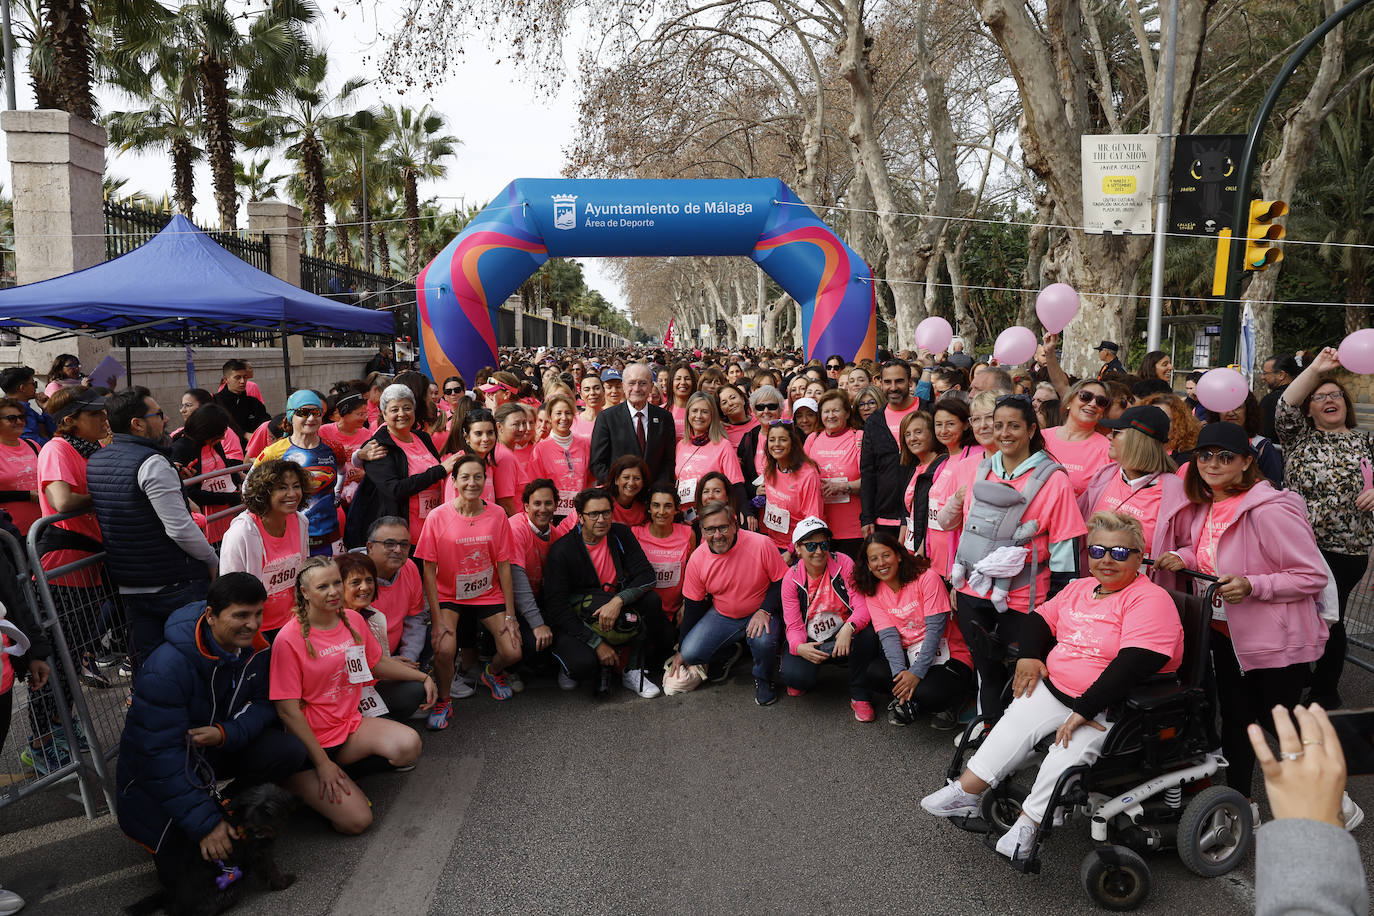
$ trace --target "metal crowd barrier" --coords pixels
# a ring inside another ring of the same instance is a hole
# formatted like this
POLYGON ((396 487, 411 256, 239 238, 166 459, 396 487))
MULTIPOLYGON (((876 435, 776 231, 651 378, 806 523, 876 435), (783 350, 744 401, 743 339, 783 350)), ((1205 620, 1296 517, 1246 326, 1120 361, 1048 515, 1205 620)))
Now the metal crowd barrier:
POLYGON ((1348 643, 1347 662, 1374 673, 1374 564, 1366 575, 1349 595, 1346 611, 1346 627, 1348 643))
MULTIPOLYGON (((227 467, 203 474, 184 479, 182 483, 183 488, 206 481, 230 476, 236 473, 246 474, 253 466, 253 461, 227 467)), ((244 507, 241 503, 236 505, 226 506, 214 512, 206 514, 206 528, 207 536, 210 530, 210 522, 229 519, 243 511, 244 507)), ((222 537, 209 538, 217 548, 222 537)), ((202 506, 202 511, 208 507, 202 506)))

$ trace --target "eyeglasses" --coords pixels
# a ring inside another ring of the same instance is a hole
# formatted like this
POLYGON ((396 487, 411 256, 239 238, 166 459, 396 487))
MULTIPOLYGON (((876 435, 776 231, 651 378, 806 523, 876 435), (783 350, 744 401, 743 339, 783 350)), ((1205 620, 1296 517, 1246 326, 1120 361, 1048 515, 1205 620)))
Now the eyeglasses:
POLYGON ((826 540, 811 542, 804 542, 798 545, 808 553, 814 553, 818 550, 828 552, 830 548, 830 542, 826 540))
POLYGON ((462 393, 464 389, 456 387, 442 389, 444 394, 457 394, 462 393))
POLYGON ((1109 554, 1113 560, 1120 562, 1126 560, 1134 553, 1142 553, 1139 548, 1120 546, 1107 547, 1103 545, 1089 545, 1088 552, 1091 559, 1100 559, 1109 554))
POLYGON ((80 363, 65 363, 63 366, 64 369, 79 369, 81 365, 80 363))
POLYGON ((379 545, 385 550, 390 552, 399 551, 409 551, 412 543, 408 540, 401 540, 387 539, 369 541, 369 546, 374 545, 379 545))
POLYGON ((1313 402, 1321 402, 1329 400, 1342 400, 1344 396, 1342 391, 1337 391, 1333 392, 1326 392, 1313 394, 1310 399, 1313 402))
POLYGON ((837 370, 842 369, 844 364, 840 363, 831 363, 827 365, 827 370, 837 370))
POLYGON ((145 419, 156 417, 160 419, 165 419, 165 413, 161 410, 157 410, 159 411, 144 414, 142 418, 145 419))
POLYGON ((1084 404, 1094 403, 1100 408, 1106 410, 1112 403, 1111 399, 1103 395, 1095 395, 1087 390, 1078 391, 1077 397, 1080 402, 1084 404))
POLYGON ((713 526, 702 526, 702 533, 709 536, 719 535, 727 533, 731 528, 730 524, 713 526))
POLYGON ((295 409, 294 414, 302 418, 317 418, 323 416, 323 411, 317 407, 302 407, 295 409))
POLYGON ((610 517, 613 513, 612 509, 595 511, 585 510, 579 514, 584 518, 595 519, 610 517))
POLYGON ((0 416, 0 422, 10 422, 8 423, 24 422, 25 418, 21 412, 20 414, 16 414, 0 416))
POLYGON ((1238 458, 1237 454, 1228 450, 1222 450, 1218 451, 1210 450, 1201 450, 1194 453, 1195 460, 1199 463, 1210 463, 1215 461, 1227 466, 1238 458))

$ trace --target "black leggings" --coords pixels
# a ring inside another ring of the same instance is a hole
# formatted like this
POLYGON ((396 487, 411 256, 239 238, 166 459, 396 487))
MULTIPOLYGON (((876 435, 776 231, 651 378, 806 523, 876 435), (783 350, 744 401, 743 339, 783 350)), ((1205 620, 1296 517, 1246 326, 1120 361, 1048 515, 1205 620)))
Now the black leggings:
POLYGON ((979 711, 991 721, 999 719, 1004 709, 1003 694, 1010 674, 1007 662, 1007 647, 1020 643, 1023 622, 1026 615, 1017 611, 999 612, 989 600, 956 592, 956 614, 959 627, 972 656, 974 667, 979 679, 979 711))
POLYGON ((1272 707, 1281 705, 1290 710, 1300 702, 1302 692, 1309 679, 1309 664, 1299 663, 1280 668, 1255 669, 1242 673, 1230 638, 1214 630, 1211 636, 1210 646, 1216 680, 1218 704, 1220 713, 1222 748, 1228 763, 1226 780, 1228 785, 1250 797, 1256 761, 1247 732, 1248 725, 1254 722, 1273 734, 1272 707))
POLYGON ((918 684, 912 697, 920 711, 931 713, 943 712, 960 703, 974 686, 973 672, 963 663, 954 659, 950 659, 943 664, 932 666, 918 684))
POLYGON ((1310 699, 1329 709, 1339 705, 1339 683, 1347 652, 1347 639, 1344 623, 1349 596, 1365 574, 1368 563, 1368 555, 1350 555, 1323 550, 1322 554, 1331 568, 1338 594, 1339 622, 1329 626, 1329 637, 1322 656, 1318 661, 1312 676, 1310 699))

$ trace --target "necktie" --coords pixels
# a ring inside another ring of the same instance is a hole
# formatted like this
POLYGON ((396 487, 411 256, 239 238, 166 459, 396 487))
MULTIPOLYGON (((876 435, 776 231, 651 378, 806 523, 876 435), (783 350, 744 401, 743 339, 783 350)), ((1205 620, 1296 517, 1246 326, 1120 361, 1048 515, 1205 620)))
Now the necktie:
POLYGON ((636 414, 636 434, 641 456, 644 456, 646 449, 646 436, 644 424, 644 412, 639 410, 636 414))

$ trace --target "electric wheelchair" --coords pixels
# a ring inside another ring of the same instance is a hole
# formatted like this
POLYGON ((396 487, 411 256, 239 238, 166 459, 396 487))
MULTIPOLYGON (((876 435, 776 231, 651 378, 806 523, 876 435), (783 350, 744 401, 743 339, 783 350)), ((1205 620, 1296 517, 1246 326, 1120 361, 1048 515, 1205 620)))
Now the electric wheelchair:
MULTIPOLYGON (((1183 571, 1206 586, 1201 597, 1171 591, 1185 630, 1184 656, 1177 674, 1148 681, 1117 707, 1113 725, 1096 763, 1071 767, 1059 776, 1042 822, 1029 847, 1010 862, 1021 873, 1039 873, 1041 844, 1057 829, 1055 812, 1062 808, 1064 825, 1086 816, 1095 846, 1080 867, 1080 883, 1092 901, 1109 910, 1132 910, 1144 902, 1150 890, 1150 870, 1142 854, 1175 848, 1184 865, 1199 876, 1214 877, 1228 873, 1242 862, 1252 846, 1254 826, 1249 802, 1241 792, 1210 780, 1227 763, 1221 755, 1214 700, 1208 689, 1211 612, 1217 586, 1214 577, 1183 571)), ((1015 823, 1049 743, 1054 740, 1053 733, 1041 741, 1024 767, 984 793, 979 816, 951 818, 962 829, 982 833, 989 848, 1015 823)), ((985 717, 977 716, 967 726, 947 774, 957 780, 985 717)))

